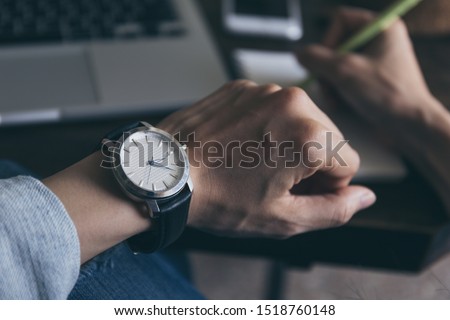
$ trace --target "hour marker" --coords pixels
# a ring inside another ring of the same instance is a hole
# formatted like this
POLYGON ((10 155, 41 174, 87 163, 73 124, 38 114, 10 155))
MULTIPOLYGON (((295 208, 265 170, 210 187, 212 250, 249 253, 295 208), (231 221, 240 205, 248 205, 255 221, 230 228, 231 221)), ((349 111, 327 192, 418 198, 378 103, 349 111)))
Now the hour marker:
POLYGON ((153 182, 152 185, 152 190, 156 190, 155 184, 153 182))
POLYGON ((170 188, 169 187, 165 181, 163 181, 163 185, 164 184, 166 188, 170 188))
POLYGON ((130 151, 124 148, 123 150, 128 153, 130 153, 130 151))
POLYGON ((139 147, 135 140, 133 138, 132 141, 137 147, 139 147))
POLYGON ((172 178, 177 178, 177 176, 176 175, 171 173, 170 176, 174 177, 172 178))
POLYGON ((162 140, 159 140, 158 146, 159 148, 162 144, 162 140))
POLYGON ((143 187, 143 180, 141 180, 139 184, 140 187, 143 187))
POLYGON ((146 137, 146 142, 149 143, 148 136, 146 134, 145 139, 146 137))

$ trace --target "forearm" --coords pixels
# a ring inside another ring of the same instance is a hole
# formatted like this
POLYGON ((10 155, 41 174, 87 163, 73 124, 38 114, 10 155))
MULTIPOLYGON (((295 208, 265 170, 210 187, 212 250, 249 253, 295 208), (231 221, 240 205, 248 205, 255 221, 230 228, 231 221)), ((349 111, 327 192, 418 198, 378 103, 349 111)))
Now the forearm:
POLYGON ((446 108, 435 99, 429 99, 423 112, 414 117, 402 122, 398 129, 402 131, 399 135, 401 135, 401 148, 407 157, 430 182, 439 194, 449 213, 450 213, 450 170, 449 166, 450 162, 450 114, 446 108))
POLYGON ((18 176, 13 178, 0 180, 0 255, 1 259, 0 268, 0 299, 66 299, 70 291, 73 287, 79 275, 80 263, 79 243, 75 228, 58 198, 37 180, 31 177, 23 176, 18 176))
POLYGON ((144 207, 128 199, 116 182, 111 171, 100 167, 101 155, 97 152, 71 167, 44 180, 44 184, 57 195, 65 207, 76 227, 80 242, 81 256, 81 263, 85 262, 102 252, 132 236, 149 229, 152 225, 144 207))

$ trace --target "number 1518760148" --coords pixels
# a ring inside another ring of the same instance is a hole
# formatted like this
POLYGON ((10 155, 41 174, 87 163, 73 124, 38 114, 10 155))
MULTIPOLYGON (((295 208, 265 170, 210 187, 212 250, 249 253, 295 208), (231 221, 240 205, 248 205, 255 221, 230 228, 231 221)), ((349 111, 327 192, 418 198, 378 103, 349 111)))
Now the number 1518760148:
POLYGON ((303 316, 324 316, 328 315, 332 316, 336 314, 335 305, 259 305, 257 308, 257 315, 264 316, 290 316, 294 315, 303 316))

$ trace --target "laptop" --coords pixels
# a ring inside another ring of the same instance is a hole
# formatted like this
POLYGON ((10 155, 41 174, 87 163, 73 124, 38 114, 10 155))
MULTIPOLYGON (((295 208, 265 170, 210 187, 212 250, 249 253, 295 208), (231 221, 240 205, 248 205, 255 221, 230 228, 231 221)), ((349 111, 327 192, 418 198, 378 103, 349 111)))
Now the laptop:
POLYGON ((195 0, 0 0, 0 126, 30 123, 101 117, 139 112, 168 112, 189 104, 210 93, 227 81, 228 77, 205 26, 195 0))

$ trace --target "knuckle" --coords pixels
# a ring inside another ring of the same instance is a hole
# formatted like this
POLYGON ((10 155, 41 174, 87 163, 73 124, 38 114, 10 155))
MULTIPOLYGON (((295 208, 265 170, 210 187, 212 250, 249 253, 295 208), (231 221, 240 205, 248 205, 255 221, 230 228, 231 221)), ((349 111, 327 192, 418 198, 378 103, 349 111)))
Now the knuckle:
POLYGON ((308 94, 303 89, 296 87, 290 87, 282 90, 285 98, 289 101, 290 101, 294 103, 298 103, 302 104, 308 101, 309 99, 308 94))
POLYGON ((399 33, 405 34, 409 33, 408 32, 407 26, 403 19, 398 19, 392 26, 391 28, 399 33))
POLYGON ((293 87, 289 87, 291 88, 286 88, 279 91, 280 99, 280 103, 277 107, 281 112, 288 116, 293 116, 291 115, 299 114, 304 106, 308 105, 309 101, 309 97, 305 91, 299 88, 293 87))
POLYGON ((302 155, 302 162, 306 167, 310 168, 314 168, 322 166, 326 158, 326 147, 325 149, 326 134, 324 129, 317 121, 310 119, 304 119, 300 121, 298 126, 296 130, 296 134, 293 139, 296 147, 296 150, 300 150, 302 155))
MULTIPOLYGON (((344 168, 347 175, 351 176, 355 176, 359 170, 361 161, 359 153, 354 149, 353 149, 348 140, 344 138, 340 135, 332 134, 331 141, 326 138, 325 144, 328 146, 326 147, 336 151, 336 155, 339 156, 339 159, 333 156, 330 159, 329 154, 326 154, 326 158, 332 161, 332 166, 336 168, 344 168)), ((328 133, 330 131, 325 131, 328 133)))
POLYGON ((235 80, 228 83, 225 86, 226 89, 232 90, 246 88, 256 86, 256 83, 252 81, 244 79, 238 79, 240 80, 235 80))
POLYGON ((280 86, 274 83, 269 83, 271 84, 267 84, 260 87, 262 93, 265 94, 271 94, 276 92, 282 89, 280 86))

